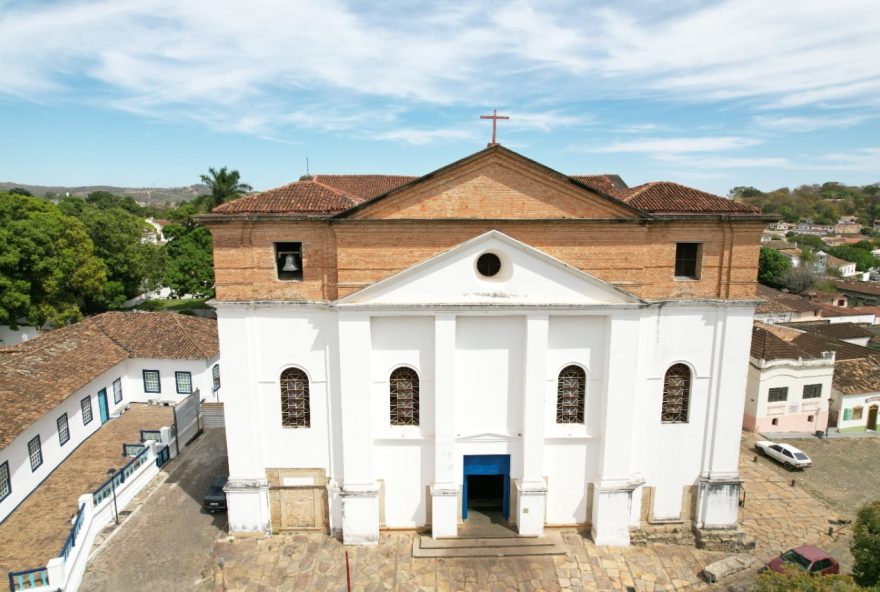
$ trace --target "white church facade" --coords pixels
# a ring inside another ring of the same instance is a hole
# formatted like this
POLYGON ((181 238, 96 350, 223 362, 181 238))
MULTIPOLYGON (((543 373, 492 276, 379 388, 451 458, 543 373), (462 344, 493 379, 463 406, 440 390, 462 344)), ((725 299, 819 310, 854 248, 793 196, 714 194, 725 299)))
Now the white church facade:
POLYGON ((738 457, 752 323, 758 244, 765 218, 745 206, 672 183, 629 188, 616 177, 568 177, 496 145, 423 177, 319 176, 225 204, 203 219, 214 235, 219 337, 226 364, 224 391, 230 474, 227 489, 230 531, 322 530, 341 533, 345 544, 377 543, 380 529, 429 528, 434 537, 455 537, 466 525, 477 499, 493 501, 499 517, 521 536, 540 536, 548 526, 584 526, 599 545, 628 545, 634 535, 693 529, 699 539, 737 545, 740 485, 738 457))

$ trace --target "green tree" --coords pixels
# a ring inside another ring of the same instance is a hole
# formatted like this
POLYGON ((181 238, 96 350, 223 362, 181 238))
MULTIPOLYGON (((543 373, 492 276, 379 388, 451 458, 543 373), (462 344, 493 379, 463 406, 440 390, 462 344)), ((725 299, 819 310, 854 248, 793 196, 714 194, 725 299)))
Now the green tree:
POLYGON ((869 268, 878 266, 880 263, 869 251, 850 245, 843 245, 827 249, 827 252, 835 257, 856 263, 856 269, 859 271, 868 271, 869 268))
POLYGON ((47 322, 57 326, 80 319, 80 303, 100 293, 106 279, 106 266, 94 253, 93 244, 84 227, 77 219, 65 216, 56 205, 38 198, 20 195, 0 194, 0 323, 14 325, 23 317, 30 324, 38 326, 47 322))
POLYGON ((764 247, 760 248, 758 279, 759 283, 774 287, 780 287, 780 278, 787 272, 792 269, 792 264, 790 259, 776 250, 764 247))
POLYGON ((202 298, 213 296, 214 284, 212 237, 207 228, 199 226, 189 229, 179 224, 169 224, 162 230, 169 242, 165 246, 167 257, 164 279, 165 285, 171 288, 176 297, 188 294, 202 298))
POLYGON ((856 582, 863 586, 880 586, 880 498, 863 506, 859 511, 854 529, 853 541, 851 545, 851 549, 854 559, 853 574, 856 582))
POLYGON ((204 196, 207 201, 207 209, 209 210, 237 196, 252 190, 251 186, 245 183, 240 183, 240 173, 236 170, 228 170, 225 165, 219 171, 209 167, 209 174, 200 176, 201 180, 207 185, 211 191, 210 196, 204 196))
POLYGON ((823 240, 819 237, 811 235, 796 234, 790 237, 789 236, 789 241, 794 243, 801 247, 807 246, 815 250, 822 250, 827 247, 823 240))
POLYGON ((8 190, 8 193, 12 195, 33 196, 33 193, 23 188, 15 187, 8 190))

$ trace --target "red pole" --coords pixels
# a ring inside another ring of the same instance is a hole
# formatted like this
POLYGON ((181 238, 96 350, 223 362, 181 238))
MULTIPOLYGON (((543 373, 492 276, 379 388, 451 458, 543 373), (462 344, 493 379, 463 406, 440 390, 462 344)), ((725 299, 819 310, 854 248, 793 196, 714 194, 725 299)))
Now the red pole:
POLYGON ((348 551, 345 551, 346 574, 347 584, 347 592, 351 592, 351 580, 350 576, 349 557, 348 551))

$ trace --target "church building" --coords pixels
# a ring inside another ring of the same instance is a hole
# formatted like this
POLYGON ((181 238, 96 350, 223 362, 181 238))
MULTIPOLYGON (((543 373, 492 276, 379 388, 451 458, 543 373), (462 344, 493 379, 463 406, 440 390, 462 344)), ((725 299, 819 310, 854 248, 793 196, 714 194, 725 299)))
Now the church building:
POLYGON ((341 534, 346 545, 376 543, 381 529, 429 529, 435 538, 456 537, 466 528, 470 513, 489 505, 520 536, 542 536, 545 526, 583 526, 598 545, 620 545, 674 531, 693 533, 698 542, 737 540, 740 487, 738 460, 754 308, 760 235, 769 218, 746 205, 673 183, 659 182, 628 188, 617 175, 567 176, 494 143, 487 148, 421 177, 373 175, 317 175, 223 204, 200 219, 213 233, 219 337, 225 363, 224 394, 230 476, 227 487, 230 531, 275 531, 310 529, 341 534))

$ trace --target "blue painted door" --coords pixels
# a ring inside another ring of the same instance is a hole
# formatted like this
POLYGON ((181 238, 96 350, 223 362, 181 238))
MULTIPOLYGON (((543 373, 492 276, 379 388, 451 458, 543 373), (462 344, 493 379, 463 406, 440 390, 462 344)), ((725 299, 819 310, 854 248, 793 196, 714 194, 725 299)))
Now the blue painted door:
POLYGON ((462 496, 462 518, 466 521, 468 512, 468 475, 503 475, 502 508, 502 514, 505 519, 509 519, 510 469, 510 455, 464 455, 464 474, 462 496))
POLYGON ((109 419, 109 412, 106 389, 101 389, 98 393, 99 409, 101 422, 102 424, 106 423, 109 419))

